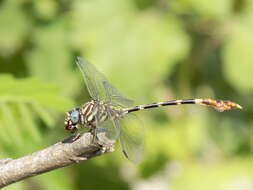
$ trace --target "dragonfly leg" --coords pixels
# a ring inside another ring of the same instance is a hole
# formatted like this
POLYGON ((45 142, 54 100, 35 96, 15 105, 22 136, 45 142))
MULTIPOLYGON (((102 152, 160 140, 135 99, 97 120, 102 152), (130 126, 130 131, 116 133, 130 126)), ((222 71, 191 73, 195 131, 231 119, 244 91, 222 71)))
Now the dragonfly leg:
POLYGON ((82 136, 80 135, 82 134, 79 133, 75 134, 74 139, 73 137, 72 142, 75 142, 77 140, 82 136))
POLYGON ((95 143, 93 142, 98 142, 99 138, 98 140, 96 129, 91 128, 89 131, 92 135, 93 137, 92 142, 95 143))
POLYGON ((69 132, 75 135, 73 137, 71 140, 73 142, 75 142, 77 140, 81 137, 81 134, 79 133, 77 133, 78 128, 76 127, 74 128, 69 132))

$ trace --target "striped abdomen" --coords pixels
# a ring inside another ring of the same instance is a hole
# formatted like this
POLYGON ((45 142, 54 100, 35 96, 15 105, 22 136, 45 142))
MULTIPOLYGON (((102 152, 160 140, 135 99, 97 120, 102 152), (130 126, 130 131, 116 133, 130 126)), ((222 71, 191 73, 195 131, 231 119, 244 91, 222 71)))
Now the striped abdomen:
POLYGON ((214 108, 219 111, 229 110, 230 109, 237 108, 242 109, 242 108, 239 104, 229 101, 218 100, 208 99, 188 99, 184 100, 174 100, 163 102, 153 103, 151 104, 141 105, 125 109, 124 111, 127 113, 128 113, 141 110, 144 109, 157 108, 155 107, 166 106, 176 105, 185 104, 196 104, 210 106, 214 108))

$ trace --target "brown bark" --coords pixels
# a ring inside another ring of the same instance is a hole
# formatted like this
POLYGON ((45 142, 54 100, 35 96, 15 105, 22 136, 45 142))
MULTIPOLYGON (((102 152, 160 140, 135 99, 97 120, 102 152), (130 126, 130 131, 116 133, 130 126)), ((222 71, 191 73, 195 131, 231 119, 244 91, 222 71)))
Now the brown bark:
POLYGON ((60 168, 71 165, 77 163, 85 161, 93 157, 99 156, 109 152, 113 152, 113 143, 106 145, 101 146, 91 133, 86 133, 81 136, 77 140, 73 141, 73 137, 64 140, 44 149, 26 156, 16 159, 4 159, 0 160, 0 188, 19 181, 26 178, 50 171, 55 169, 60 168))

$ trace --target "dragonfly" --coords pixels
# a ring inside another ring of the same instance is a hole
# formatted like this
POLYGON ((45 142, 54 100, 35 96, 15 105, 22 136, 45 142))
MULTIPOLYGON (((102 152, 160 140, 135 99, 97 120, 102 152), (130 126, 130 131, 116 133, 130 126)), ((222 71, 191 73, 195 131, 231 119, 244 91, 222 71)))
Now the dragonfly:
MULTIPOLYGON (((142 105, 134 105, 134 101, 127 98, 112 85, 109 82, 104 75, 100 72, 87 60, 77 56, 76 61, 75 61, 82 74, 88 90, 91 100, 83 105, 72 109, 66 113, 65 122, 65 129, 75 134, 80 128, 84 128, 88 129, 96 134, 97 131, 105 131, 108 138, 114 140, 119 139, 122 151, 126 158, 135 163, 137 163, 141 161, 143 149, 143 138, 144 138, 142 125, 139 119, 134 113, 140 110, 150 109, 163 106, 173 106, 185 104, 195 104, 208 106, 212 107, 221 112, 226 110, 235 109, 233 108, 243 109, 240 105, 234 102, 230 101, 217 100, 206 98, 187 99, 177 100, 172 100, 142 105)), ((106 144, 106 140, 101 138, 100 141, 106 144)))

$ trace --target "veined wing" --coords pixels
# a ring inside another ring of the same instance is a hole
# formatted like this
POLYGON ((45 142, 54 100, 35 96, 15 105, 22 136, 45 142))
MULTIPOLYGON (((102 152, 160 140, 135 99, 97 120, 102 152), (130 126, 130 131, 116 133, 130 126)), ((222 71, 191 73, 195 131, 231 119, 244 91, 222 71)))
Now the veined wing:
POLYGON ((133 162, 133 163, 137 163, 141 161, 143 152, 144 145, 143 136, 144 138, 144 133, 141 122, 137 117, 136 115, 132 114, 127 114, 123 120, 120 120, 120 141, 122 150, 126 158, 133 162))
POLYGON ((120 130, 115 123, 117 121, 113 120, 108 120, 98 124, 96 128, 96 136, 101 144, 106 145, 110 144, 114 144, 115 142, 118 138, 120 134, 120 130))
POLYGON ((107 110, 102 107, 97 107, 97 113, 95 119, 96 117, 96 131, 98 139, 101 143, 106 145, 107 144, 114 143, 118 138, 120 134, 120 130, 119 126, 116 122, 118 121, 110 110, 107 110), (104 119, 105 117, 106 119, 106 120, 104 119))
POLYGON ((76 63, 83 75, 83 77, 90 95, 92 99, 107 102, 113 104, 111 105, 123 106, 123 107, 128 105, 133 102, 132 101, 126 98, 113 86, 109 83, 105 76, 101 73, 91 64, 86 60, 82 58, 78 57, 77 56, 76 63))
POLYGON ((114 143, 120 136, 120 142, 122 150, 123 153, 125 157, 135 164, 140 162, 142 157, 143 149, 143 130, 140 124, 140 122, 136 116, 132 114, 127 114, 126 118, 122 120, 118 119, 113 119, 105 121, 97 125, 97 137, 100 143, 104 144, 105 145, 112 143, 114 143))
POLYGON ((107 82, 104 82, 103 84, 104 86, 105 91, 106 89, 106 98, 105 102, 111 102, 109 103, 115 106, 126 107, 131 107, 133 105, 134 101, 126 98, 114 87, 107 82))

